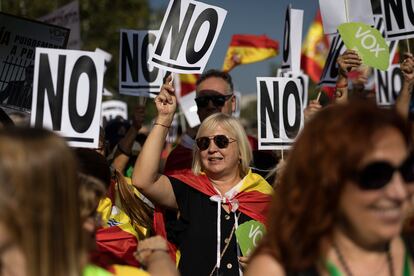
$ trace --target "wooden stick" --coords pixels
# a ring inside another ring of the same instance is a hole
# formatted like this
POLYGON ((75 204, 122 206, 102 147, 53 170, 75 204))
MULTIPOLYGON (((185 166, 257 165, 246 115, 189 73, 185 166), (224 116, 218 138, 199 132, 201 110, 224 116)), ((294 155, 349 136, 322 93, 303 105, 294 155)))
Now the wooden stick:
POLYGON ((410 40, 411 39, 406 39, 407 45, 407 49, 409 53, 411 53, 410 40))
POLYGON ((321 95, 321 92, 320 90, 316 99, 316 100, 318 103, 321 95))

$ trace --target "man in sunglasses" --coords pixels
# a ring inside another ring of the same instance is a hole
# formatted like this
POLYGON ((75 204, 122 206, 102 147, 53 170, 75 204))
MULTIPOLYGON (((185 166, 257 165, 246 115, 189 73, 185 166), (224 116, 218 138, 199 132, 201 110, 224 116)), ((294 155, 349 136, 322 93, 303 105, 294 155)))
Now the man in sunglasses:
MULTIPOLYGON (((235 111, 236 105, 235 98, 233 92, 233 84, 231 76, 227 72, 211 69, 201 75, 196 84, 196 96, 195 100, 197 105, 197 112, 201 122, 210 115, 220 112, 230 115, 235 111)), ((198 127, 191 129, 182 135, 180 144, 172 151, 168 157, 165 165, 164 172, 166 174, 179 170, 191 168, 192 162, 192 150, 195 143, 194 138, 197 132, 198 127)))

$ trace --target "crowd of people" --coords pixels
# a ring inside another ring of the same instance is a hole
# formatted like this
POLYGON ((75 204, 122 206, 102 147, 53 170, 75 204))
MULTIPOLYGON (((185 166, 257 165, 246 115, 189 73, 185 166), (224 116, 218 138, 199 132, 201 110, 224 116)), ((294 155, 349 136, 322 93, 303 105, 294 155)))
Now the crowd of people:
POLYGON ((59 275, 349 275, 410 275, 414 268, 414 174, 413 133, 410 120, 409 105, 414 83, 414 56, 406 53, 400 66, 404 80, 395 107, 386 109, 377 106, 371 92, 364 86, 369 72, 355 51, 348 50, 337 59, 339 71, 335 94, 331 104, 322 107, 318 100, 311 100, 305 111, 306 123, 285 160, 278 165, 277 154, 257 150, 257 138, 247 134, 243 125, 232 114, 236 106, 231 76, 226 72, 210 70, 201 75, 197 83, 195 100, 201 125, 182 134, 180 141, 167 158, 165 165, 161 165, 166 138, 177 108, 177 102, 171 76, 167 77, 155 101, 157 116, 147 135, 141 135, 145 110, 143 106, 136 106, 132 122, 109 122, 105 129, 101 128, 99 149, 70 148, 64 140, 48 130, 19 126, 0 109, 0 275, 38 276, 59 275), (239 225, 252 220, 262 223, 268 231, 251 255, 243 255, 236 233, 239 225), (350 75, 357 72, 358 77, 351 89, 349 85, 350 75), (268 171, 277 172, 269 179, 268 171))

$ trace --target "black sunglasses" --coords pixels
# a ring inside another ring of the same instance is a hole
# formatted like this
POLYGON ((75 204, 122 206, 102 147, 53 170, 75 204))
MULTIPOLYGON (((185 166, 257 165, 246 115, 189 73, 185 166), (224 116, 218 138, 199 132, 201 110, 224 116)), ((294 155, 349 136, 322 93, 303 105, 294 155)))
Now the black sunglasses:
POLYGON ((368 190, 373 190, 382 188, 388 184, 392 178, 395 171, 399 171, 403 179, 407 183, 414 183, 414 156, 410 155, 399 167, 395 167, 388 162, 384 161, 377 161, 369 164, 355 174, 355 179, 361 189, 368 190))
POLYGON ((213 104, 217 107, 223 107, 226 101, 232 97, 233 95, 234 94, 230 94, 228 95, 215 95, 203 96, 195 98, 196 103, 198 108, 206 108, 210 100, 213 104))
POLYGON ((216 136, 211 136, 207 137, 207 136, 197 138, 196 141, 197 147, 202 151, 207 150, 210 144, 210 140, 213 140, 217 147, 221 149, 227 148, 229 144, 235 141, 236 141, 236 139, 230 138, 224 135, 214 135, 216 136))

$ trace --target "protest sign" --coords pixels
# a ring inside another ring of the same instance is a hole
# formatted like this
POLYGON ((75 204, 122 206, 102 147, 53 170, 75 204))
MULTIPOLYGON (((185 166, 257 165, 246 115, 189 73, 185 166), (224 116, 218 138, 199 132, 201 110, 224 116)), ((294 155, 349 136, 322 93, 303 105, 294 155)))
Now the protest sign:
POLYGON ((41 20, 40 21, 70 29, 70 33, 67 46, 68 49, 74 49, 76 50, 81 49, 82 44, 80 32, 80 22, 79 5, 78 1, 73 1, 64 6, 63 6, 48 14, 38 19, 41 20))
POLYGON ((44 127, 52 130, 59 134, 68 141, 71 146, 76 147, 98 148, 102 92, 104 68, 104 58, 101 53, 70 50, 64 50, 41 48, 36 48, 35 59, 32 108, 31 117, 31 125, 35 127, 44 127))
POLYGON ((286 78, 271 78, 257 77, 257 89, 258 93, 257 97, 259 149, 268 150, 279 150, 288 149, 294 141, 304 123, 301 95, 302 94, 300 81, 298 79, 286 78))
POLYGON ((22 18, 0 12, 0 105, 4 105, 22 110, 29 111, 31 106, 33 75, 33 66, 35 55, 35 47, 58 48, 65 48, 69 34, 69 30, 65 28, 22 18))
POLYGON ((170 0, 167 10, 162 22, 159 34, 155 43, 155 51, 150 60, 150 63, 157 67, 170 71, 181 73, 202 73, 206 65, 213 48, 216 42, 226 16, 227 11, 221 8, 200 2, 190 0, 170 0))
POLYGON ((362 60, 363 64, 382 70, 387 70, 389 65, 389 49, 387 43, 378 30, 365 24, 357 22, 350 23, 345 23, 339 26, 338 29, 342 39, 348 49, 352 49, 357 51, 362 60))
POLYGON ((123 29, 120 33, 120 43, 119 78, 119 92, 126 95, 150 97, 150 92, 159 92, 163 82, 164 71, 148 64, 151 54, 154 51, 153 46, 157 36, 158 31, 150 30, 144 30, 140 31, 123 29))
POLYGON ((239 244, 243 256, 249 256, 258 245, 265 233, 265 226, 260 222, 253 220, 245 222, 239 226, 235 232, 238 244, 239 244))
POLYGON ((128 120, 127 104, 125 102, 117 100, 109 100, 111 101, 106 101, 102 102, 102 111, 101 115, 102 117, 102 121, 107 122, 108 122, 115 119, 119 117, 125 120, 128 120))
POLYGON ((388 40, 399 40, 406 39, 414 37, 414 0, 381 0, 381 8, 383 17, 385 20, 385 38, 388 40))
POLYGON ((364 23, 368 25, 374 25, 372 8, 370 0, 334 0, 336 1, 328 0, 319 0, 319 5, 321 12, 322 19, 324 32, 326 34, 333 34, 337 33, 338 26, 344 23, 355 22, 360 22, 364 23))
POLYGON ((339 34, 332 37, 332 39, 330 48, 321 77, 320 82, 317 84, 320 86, 328 86, 333 87, 336 85, 336 81, 338 76, 338 66, 336 62, 338 57, 345 52, 346 48, 344 43, 341 38, 339 34))
POLYGON ((394 105, 395 101, 397 98, 402 88, 403 80, 403 75, 400 68, 399 64, 393 64, 387 71, 383 71, 375 70, 375 79, 376 99, 378 106, 389 106, 394 105))
POLYGON ((300 72, 301 47, 302 43, 303 12, 303 10, 292 9, 290 4, 286 10, 285 25, 284 34, 283 49, 282 64, 281 68, 284 73, 290 71, 295 72, 300 72))
POLYGON ((307 107, 308 103, 308 98, 309 80, 309 76, 301 72, 297 73, 291 72, 287 72, 282 75, 282 77, 284 77, 298 79, 300 80, 300 82, 302 90, 301 98, 302 102, 302 108, 304 109, 307 107))

